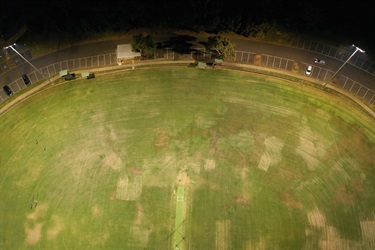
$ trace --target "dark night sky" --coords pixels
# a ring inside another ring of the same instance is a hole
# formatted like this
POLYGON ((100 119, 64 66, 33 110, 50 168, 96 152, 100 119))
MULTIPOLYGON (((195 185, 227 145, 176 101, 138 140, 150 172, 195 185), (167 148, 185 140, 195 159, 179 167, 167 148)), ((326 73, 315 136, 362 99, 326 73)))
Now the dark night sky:
POLYGON ((23 23, 27 23, 29 30, 40 35, 50 33, 71 33, 73 36, 87 32, 101 32, 106 30, 119 31, 125 31, 135 27, 155 27, 190 28, 202 30, 215 31, 225 29, 232 29, 243 30, 246 22, 250 25, 266 22, 275 22, 280 26, 302 34, 306 33, 314 35, 317 39, 324 38, 340 40, 345 39, 363 47, 369 46, 374 48, 375 42, 375 1, 370 1, 366 3, 362 0, 349 2, 343 2, 302 0, 289 1, 283 0, 264 0, 258 1, 244 0, 218 1, 208 0, 158 0, 88 1, 66 0, 62 1, 22 0, 7 1, 1 5, 0 14, 0 34, 5 35, 11 34, 15 30, 23 23))

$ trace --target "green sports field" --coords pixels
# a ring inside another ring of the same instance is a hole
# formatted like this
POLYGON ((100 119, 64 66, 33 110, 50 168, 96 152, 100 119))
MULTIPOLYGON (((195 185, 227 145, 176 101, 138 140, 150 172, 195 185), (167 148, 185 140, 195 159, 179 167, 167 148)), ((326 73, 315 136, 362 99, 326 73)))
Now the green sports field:
POLYGON ((375 249, 375 120, 364 114, 350 101, 311 87, 246 72, 170 66, 166 67, 130 70, 114 74, 97 75, 95 79, 63 82, 47 87, 19 103, 0 116, 0 249, 175 249, 177 239, 179 249, 219 250, 242 249, 375 249), (178 204, 178 194, 183 189, 183 203, 178 204))

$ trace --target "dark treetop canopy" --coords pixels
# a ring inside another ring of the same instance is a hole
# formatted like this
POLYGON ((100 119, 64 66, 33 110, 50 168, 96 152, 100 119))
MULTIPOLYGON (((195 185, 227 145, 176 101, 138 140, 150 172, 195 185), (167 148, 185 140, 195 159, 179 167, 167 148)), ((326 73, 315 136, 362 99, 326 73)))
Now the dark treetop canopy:
POLYGON ((374 46, 375 42, 374 26, 375 22, 375 1, 363 1, 347 2, 299 0, 292 1, 278 0, 263 0, 259 1, 239 0, 230 1, 216 0, 188 0, 183 1, 175 0, 153 0, 79 1, 67 0, 61 1, 33 0, 8 0, 0 6, 0 34, 3 38, 13 33, 23 25, 27 24, 28 30, 40 35, 55 33, 77 36, 87 33, 109 31, 125 31, 138 27, 161 27, 183 29, 190 29, 198 31, 219 32, 232 31, 248 36, 257 31, 252 27, 263 23, 267 23, 290 30, 299 34, 310 34, 318 39, 322 38, 339 41, 345 39, 361 46, 374 46))

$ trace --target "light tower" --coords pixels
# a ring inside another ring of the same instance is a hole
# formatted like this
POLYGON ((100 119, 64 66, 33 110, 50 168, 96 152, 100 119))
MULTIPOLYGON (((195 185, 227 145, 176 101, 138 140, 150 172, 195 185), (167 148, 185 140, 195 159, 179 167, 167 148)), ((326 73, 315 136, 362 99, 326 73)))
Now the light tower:
POLYGON ((359 51, 363 53, 365 52, 365 51, 361 49, 358 47, 357 47, 353 44, 351 45, 356 48, 355 49, 355 50, 351 55, 342 65, 333 75, 330 80, 332 81, 332 80, 337 74, 353 56, 358 52, 356 51, 359 51))

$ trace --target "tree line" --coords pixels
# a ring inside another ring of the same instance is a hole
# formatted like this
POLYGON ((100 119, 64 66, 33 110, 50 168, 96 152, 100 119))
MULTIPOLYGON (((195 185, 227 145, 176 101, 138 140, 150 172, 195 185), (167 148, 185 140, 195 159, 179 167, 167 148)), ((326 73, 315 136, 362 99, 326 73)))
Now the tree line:
MULTIPOLYGON (((151 35, 145 35, 141 33, 134 36, 131 45, 133 52, 140 52, 142 58, 149 59, 156 59, 156 49, 161 48, 167 47, 168 48, 172 47, 176 52, 183 53, 189 53, 193 50, 190 47, 189 41, 194 40, 196 38, 187 36, 178 37, 177 39, 173 38, 170 40, 161 44, 155 43, 151 35)), ((209 36, 206 43, 204 41, 204 46, 207 51, 209 51, 214 58, 226 60, 234 60, 236 56, 235 48, 235 44, 228 38, 220 36, 209 36)))

